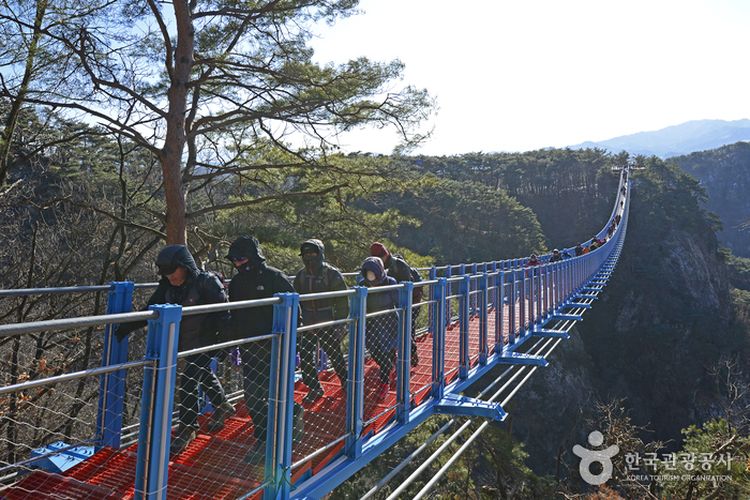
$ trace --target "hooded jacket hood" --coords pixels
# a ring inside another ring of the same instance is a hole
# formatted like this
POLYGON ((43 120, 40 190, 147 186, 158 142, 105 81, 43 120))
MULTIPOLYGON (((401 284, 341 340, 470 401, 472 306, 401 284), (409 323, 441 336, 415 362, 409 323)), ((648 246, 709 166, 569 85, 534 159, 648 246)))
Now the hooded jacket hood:
POLYGON ((311 269, 320 269, 323 265, 326 259, 326 248, 322 241, 312 238, 302 243, 299 248, 299 254, 306 266, 311 265, 311 269), (316 257, 309 256, 307 257, 304 256, 305 250, 313 250, 319 255, 316 257))
POLYGON ((319 254, 320 258, 320 264, 325 260, 325 247, 322 241, 318 239, 308 239, 301 244, 300 249, 300 256, 302 256, 305 250, 309 248, 315 250, 319 254))
POLYGON ((259 242, 256 237, 244 235, 237 238, 230 246, 227 256, 227 258, 237 257, 248 258, 250 264, 254 266, 260 264, 266 260, 262 253, 259 242))
POLYGON ((368 271, 372 271, 376 275, 376 280, 374 284, 378 285, 384 282, 386 277, 386 272, 382 260, 378 257, 371 256, 366 258, 363 262, 361 269, 361 274, 367 284, 366 276, 368 271))
POLYGON ((388 261, 391 254, 385 246, 385 245, 379 242, 373 242, 370 247, 370 255, 372 256, 379 257, 384 263, 388 261))
POLYGON ((168 245, 161 250, 156 259, 156 265, 161 268, 161 267, 170 268, 168 267, 180 266, 186 268, 191 277, 195 278, 200 272, 200 271, 193 257, 185 245, 168 245))

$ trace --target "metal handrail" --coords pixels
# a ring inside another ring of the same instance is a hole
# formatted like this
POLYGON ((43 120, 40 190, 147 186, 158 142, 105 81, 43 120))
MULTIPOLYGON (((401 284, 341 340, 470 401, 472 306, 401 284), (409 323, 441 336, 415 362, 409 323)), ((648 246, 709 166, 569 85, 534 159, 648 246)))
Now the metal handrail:
POLYGON ((0 387, 0 395, 47 385, 52 385, 89 376, 96 376, 125 369, 137 368, 153 364, 154 360, 144 359, 145 360, 135 361, 78 371, 37 380, 27 381, 7 386, 0 387))
POLYGON ((123 323, 153 319, 157 319, 159 315, 156 311, 140 311, 142 312, 119 313, 115 314, 70 318, 57 319, 4 325, 0 325, 0 338, 6 337, 14 335, 44 331, 56 331, 74 328, 79 328, 93 326, 100 326, 115 323, 123 323))
POLYGON ((337 438, 326 445, 311 453, 306 456, 301 458, 292 464, 290 468, 294 469, 307 462, 319 456, 332 448, 339 443, 345 440, 349 436, 346 434, 337 438))
POLYGON ((366 319, 370 319, 373 318, 387 315, 396 312, 402 312, 402 308, 389 308, 391 309, 387 309, 368 313, 365 316, 366 319))
POLYGON ((186 351, 182 351, 178 353, 178 358, 186 357, 208 352, 221 350, 261 341, 274 339, 280 335, 272 333, 269 334, 244 338, 220 343, 198 348, 191 349, 186 351))
POLYGON ((271 298, 256 299, 240 301, 226 302, 183 307, 182 312, 182 316, 187 316, 227 311, 238 309, 262 307, 281 303, 281 299, 277 297, 269 297, 271 298))
POLYGON ((298 327, 297 330, 298 333, 303 333, 309 331, 337 326, 351 323, 356 320, 349 318, 343 318, 345 319, 333 320, 325 322, 312 324, 298 327))

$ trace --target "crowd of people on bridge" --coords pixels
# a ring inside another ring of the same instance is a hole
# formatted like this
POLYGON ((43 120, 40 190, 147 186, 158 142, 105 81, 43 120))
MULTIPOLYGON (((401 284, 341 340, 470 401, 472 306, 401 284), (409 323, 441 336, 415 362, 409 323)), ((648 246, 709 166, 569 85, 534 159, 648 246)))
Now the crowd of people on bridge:
MULTIPOLYGON (((292 281, 281 271, 267 264, 258 240, 253 236, 241 236, 232 243, 226 256, 236 270, 226 290, 217 274, 199 269, 185 245, 168 245, 161 250, 156 260, 160 280, 147 305, 170 303, 188 306, 269 298, 277 293, 296 292, 303 294, 344 290, 348 287, 341 272, 326 261, 324 244, 319 239, 309 239, 300 244, 300 255, 303 265, 292 281)), ((219 430, 234 411, 211 364, 212 353, 188 355, 180 362, 177 394, 178 428, 171 444, 171 453, 180 453, 197 435, 199 409, 199 388, 215 409, 207 426, 209 431, 219 430)), ((181 321, 178 348, 180 352, 224 342, 267 335, 273 331, 273 307, 269 305, 208 314, 186 316, 181 321)), ((331 362, 345 395, 349 371, 340 345, 347 331, 347 325, 335 324, 314 329, 297 335, 301 377, 308 390, 301 404, 294 404, 295 433, 298 438, 303 431, 304 405, 311 405, 325 395, 318 377, 316 355, 322 349, 331 362)), ((244 401, 253 423, 255 440, 244 461, 258 465, 263 460, 267 433, 268 391, 270 383, 271 342, 252 342, 241 347, 244 401)), ((397 289, 370 295, 367 301, 367 313, 390 310, 394 312, 367 319, 366 347, 379 368, 379 384, 375 397, 382 400, 390 389, 396 351, 399 299, 397 289)), ((421 275, 400 256, 391 254, 384 244, 375 241, 370 248, 370 255, 362 263, 356 282, 364 287, 376 287, 421 281, 421 275)), ((348 296, 300 301, 299 320, 300 325, 330 324, 349 317, 348 296)), ((146 325, 144 321, 120 324, 115 332, 120 342, 130 333, 146 325)), ((412 321, 412 340, 411 363, 416 366, 419 361, 415 341, 416 327, 412 321)), ((414 286, 412 296, 413 305, 422 300, 422 287, 414 286)), ((419 308, 413 308, 412 317, 417 317, 419 308)))
MULTIPOLYGON (((189 306, 269 298, 277 293, 296 292, 303 294, 348 290, 342 272, 326 261, 324 243, 317 238, 301 242, 299 255, 303 265, 291 281, 282 271, 267 264, 258 240, 253 236, 240 236, 230 246, 226 256, 236 270, 227 289, 217 274, 200 269, 185 245, 168 245, 161 250, 156 260, 160 280, 147 305, 168 303, 189 306)), ((323 350, 329 359, 345 395, 348 377, 347 363, 342 350, 342 342, 348 330, 343 320, 349 318, 349 302, 346 296, 300 301, 299 319, 300 325, 325 325, 298 335, 299 368, 308 391, 301 404, 294 403, 295 434, 298 438, 303 431, 303 409, 325 396, 318 377, 316 355, 323 350)), ((177 391, 178 428, 171 445, 171 453, 179 453, 195 438, 199 412, 199 389, 215 409, 208 424, 208 431, 218 431, 234 411, 215 372, 211 368, 213 352, 186 356, 181 360, 179 384, 177 391)), ((269 335, 273 326, 273 307, 269 305, 182 317, 177 348, 181 352, 229 341, 269 335)), ((271 374, 271 342, 252 342, 239 348, 243 369, 243 390, 246 407, 253 422, 255 440, 244 461, 258 465, 263 461, 267 431, 268 393, 271 374)), ((367 314, 393 310, 367 318, 365 344, 379 371, 376 397, 382 400, 391 388, 397 341, 399 296, 396 289, 369 295, 367 302, 367 314)), ((357 279, 359 286, 376 287, 421 281, 421 275, 400 256, 391 254, 383 243, 375 242, 370 247, 370 254, 362 263, 357 279)), ((576 256, 584 255, 604 245, 608 239, 595 236, 585 244, 578 244, 573 250, 576 256)), ((420 308, 412 308, 411 366, 419 364, 416 342, 416 321, 420 308)), ((132 331, 145 326, 145 322, 128 322, 119 325, 115 333, 121 341, 132 331)), ((553 249, 548 261, 555 262, 573 257, 567 252, 553 249)), ((606 230, 609 239, 615 231, 621 218, 619 212, 606 230)), ((422 287, 414 286, 411 301, 416 305, 422 300, 422 287)), ((542 265, 542 260, 533 253, 524 265, 530 267, 542 265)))

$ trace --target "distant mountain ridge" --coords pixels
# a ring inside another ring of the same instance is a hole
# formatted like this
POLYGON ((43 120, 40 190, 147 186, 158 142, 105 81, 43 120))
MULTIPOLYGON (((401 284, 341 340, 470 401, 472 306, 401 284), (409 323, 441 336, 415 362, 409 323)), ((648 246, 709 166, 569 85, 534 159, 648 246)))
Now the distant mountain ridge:
POLYGON ((745 141, 750 141, 750 118, 732 121, 718 120, 696 120, 654 131, 641 132, 596 142, 590 141, 571 146, 570 149, 598 148, 617 153, 624 150, 632 154, 637 154, 649 156, 653 155, 663 158, 688 154, 695 152, 718 148, 725 145, 745 141))

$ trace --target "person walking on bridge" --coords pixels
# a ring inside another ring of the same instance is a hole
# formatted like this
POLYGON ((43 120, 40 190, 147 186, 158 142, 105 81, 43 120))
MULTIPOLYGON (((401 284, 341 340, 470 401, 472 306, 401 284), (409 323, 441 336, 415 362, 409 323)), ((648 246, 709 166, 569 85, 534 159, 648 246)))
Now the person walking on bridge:
POLYGON ((526 290, 525 297, 527 300, 537 296, 536 290, 532 286, 532 278, 539 276, 539 271, 534 268, 541 265, 541 262, 536 254, 532 252, 524 267, 526 268, 524 280, 523 284, 526 290))
MULTIPOLYGON (((390 290, 379 293, 368 293, 367 302, 367 314, 388 310, 394 311, 380 316, 367 318, 366 323, 365 345, 372 357, 379 366, 379 384, 376 394, 377 400, 382 400, 387 395, 390 385, 390 375, 393 368, 396 349, 399 317, 396 309, 398 305, 398 294, 396 290, 390 290)), ((366 258, 363 262, 358 280, 358 284, 371 288, 398 284, 395 279, 387 275, 382 260, 378 257, 371 256, 366 258)))
MULTIPOLYGON (((274 297, 274 293, 295 292, 292 285, 281 271, 266 264, 259 242, 254 236, 241 236, 231 244, 227 256, 237 271, 229 284, 229 300, 233 302, 274 297)), ((255 441, 245 457, 245 463, 260 464, 264 459, 268 421, 268 398, 271 376, 270 370, 271 366, 271 342, 266 340, 244 344, 240 350, 243 367, 243 383, 245 403, 253 422, 255 441)), ((272 333, 273 325, 273 305, 238 309, 232 312, 231 339, 238 339, 268 335, 272 333)), ((295 402, 294 409, 295 420, 294 429, 295 438, 303 432, 303 408, 295 402)))
MULTIPOLYGON (((214 431, 223 427, 225 418, 234 412, 234 408, 228 401, 219 379, 210 367, 212 355, 208 352, 185 357, 181 363, 179 386, 177 392, 178 428, 170 447, 173 454, 180 453, 196 436, 199 407, 198 388, 202 390, 215 409, 207 430, 214 431)), ((161 250, 156 259, 156 265, 161 278, 157 287, 147 304, 179 304, 183 306, 190 306, 228 302, 223 284, 215 274, 203 271, 198 268, 192 255, 184 245, 168 245, 161 250)), ((228 325, 229 311, 208 314, 184 316, 180 322, 178 350, 185 351, 215 344, 228 325)), ((145 321, 120 324, 116 333, 119 339, 145 325, 145 321)))
POLYGON ((530 267, 539 266, 541 263, 537 255, 532 253, 529 258, 525 265, 526 268, 530 267))
POLYGON ((412 339, 411 346, 411 366, 418 366, 419 360, 416 339, 416 335, 417 319, 422 308, 414 306, 422 300, 423 292, 422 287, 415 284, 422 280, 418 271, 412 267, 401 257, 390 253, 383 243, 377 242, 373 242, 370 248, 370 255, 381 259, 389 276, 395 279, 397 283, 409 281, 415 283, 412 294, 412 310, 411 335, 412 339))
MULTIPOLYGON (((298 342, 300 354, 300 365, 303 381, 310 390, 303 400, 305 404, 312 404, 325 394, 318 379, 315 360, 319 342, 322 350, 326 352, 340 381, 342 389, 346 394, 347 367, 341 348, 341 341, 346 332, 346 325, 336 325, 317 329, 298 334, 298 342)), ((301 294, 324 292, 348 289, 341 272, 325 261, 325 247, 322 241, 314 238, 301 243, 300 252, 304 267, 297 272, 294 279, 294 288, 301 294)), ((308 326, 347 318, 349 313, 348 297, 344 296, 339 298, 301 301, 302 318, 304 325, 308 326)))

